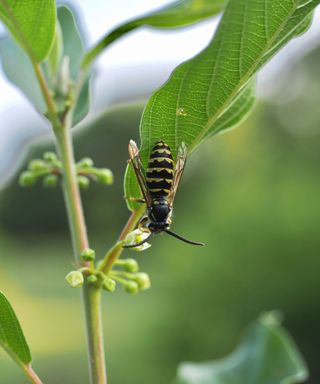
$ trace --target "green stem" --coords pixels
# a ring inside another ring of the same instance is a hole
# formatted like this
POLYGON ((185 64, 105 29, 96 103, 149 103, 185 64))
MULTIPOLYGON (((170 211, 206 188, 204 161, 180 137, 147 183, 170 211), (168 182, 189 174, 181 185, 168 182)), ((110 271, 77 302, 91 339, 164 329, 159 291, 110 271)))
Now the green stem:
MULTIPOLYGON (((76 262, 79 266, 91 268, 92 262, 81 262, 80 253, 89 246, 82 205, 78 184, 76 178, 76 171, 72 140, 71 132, 72 110, 69 110, 61 121, 58 117, 55 104, 52 98, 51 93, 41 68, 38 63, 33 62, 32 64, 48 109, 48 115, 52 125, 57 141, 57 148, 62 162, 64 194, 67 210, 68 219, 72 237, 73 248, 76 262)), ((84 284, 83 289, 83 301, 86 323, 90 371, 90 382, 93 384, 107 384, 106 374, 103 341, 102 322, 100 306, 100 292, 92 285, 84 284)))
POLYGON ((121 233, 117 242, 107 253, 104 258, 99 268, 103 272, 106 274, 112 269, 112 267, 123 251, 122 242, 126 237, 135 227, 146 207, 143 205, 137 211, 133 211, 121 233))
MULTIPOLYGON (((82 265, 80 258, 81 253, 84 249, 89 248, 89 244, 83 211, 80 193, 76 177, 76 171, 73 148, 72 142, 70 122, 71 116, 65 120, 65 124, 62 129, 56 132, 57 146, 62 164, 63 174, 63 183, 65 200, 71 233, 74 252, 76 261, 78 266, 82 265)), ((90 267, 91 263, 90 262, 84 266, 90 267)))
POLYGON ((90 374, 91 382, 93 384, 106 384, 107 382, 103 341, 103 332, 101 310, 101 288, 96 286, 95 284, 86 284, 83 289, 83 293, 84 303, 87 304, 85 310, 85 315, 88 333, 87 334, 89 353, 90 374))
MULTIPOLYGON (((76 170, 71 133, 71 114, 68 115, 64 121, 64 125, 61 130, 55 132, 57 140, 57 145, 62 165, 63 172, 64 194, 71 233, 76 263, 80 266, 89 268, 92 267, 92 262, 81 262, 80 256, 83 250, 89 247, 89 243, 85 223, 80 193, 76 177, 76 170)), ((101 299, 101 294, 100 289, 91 284, 84 283, 82 292, 86 323, 89 361, 90 371, 90 382, 93 384, 106 384, 107 381, 106 374, 103 341, 103 333, 101 311, 100 305, 101 299)))
POLYGON ((39 63, 33 62, 32 63, 34 70, 36 76, 43 96, 48 109, 48 114, 53 127, 54 132, 55 131, 61 129, 61 124, 57 116, 56 111, 55 105, 53 100, 44 75, 41 67, 39 63))
POLYGON ((30 380, 33 384, 43 384, 41 380, 33 369, 31 365, 26 365, 22 364, 21 366, 23 370, 26 375, 30 380))

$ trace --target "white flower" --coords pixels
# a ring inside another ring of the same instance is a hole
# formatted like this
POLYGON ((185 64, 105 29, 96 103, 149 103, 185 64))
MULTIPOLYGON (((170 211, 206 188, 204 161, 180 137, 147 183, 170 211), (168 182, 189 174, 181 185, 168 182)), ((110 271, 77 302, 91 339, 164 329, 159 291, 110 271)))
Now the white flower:
MULTIPOLYGON (((133 246, 131 245, 137 244, 148 238, 151 234, 148 232, 141 231, 140 229, 136 229, 128 234, 125 239, 124 241, 124 245, 129 246, 133 246)), ((136 247, 131 248, 132 250, 137 251, 143 251, 151 247, 151 246, 152 245, 147 242, 144 243, 136 247)))

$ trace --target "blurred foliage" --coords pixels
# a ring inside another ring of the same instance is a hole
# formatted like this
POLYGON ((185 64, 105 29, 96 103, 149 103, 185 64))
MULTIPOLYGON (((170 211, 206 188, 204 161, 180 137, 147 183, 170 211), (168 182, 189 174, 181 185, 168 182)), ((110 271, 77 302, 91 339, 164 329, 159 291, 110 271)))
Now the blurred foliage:
POLYGON ((178 368, 178 372, 176 384, 292 384, 305 382, 308 374, 305 364, 291 337, 281 325, 281 315, 276 311, 264 312, 246 331, 241 341, 235 350, 229 355, 222 359, 197 363, 188 362, 181 364, 178 368))
MULTIPOLYGON (((278 105, 262 104, 246 124, 229 134, 218 136, 206 144, 190 158, 176 198, 173 230, 206 243, 206 247, 196 249, 164 235, 156 236, 151 249, 137 256, 142 269, 151 275, 152 289, 134 298, 120 291, 112 295, 104 294, 106 354, 110 382, 125 384, 151 383, 161 384, 173 381, 177 365, 184 360, 201 361, 224 356, 233 349, 243 328, 262 311, 277 308, 286 314, 286 326, 294 337, 310 368, 311 378, 308 383, 315 384, 320 380, 316 332, 320 320, 319 289, 319 251, 320 203, 319 153, 320 128, 308 122, 318 122, 319 107, 310 107, 319 103, 319 50, 310 55, 291 72, 289 81, 282 85, 283 92, 278 105), (302 109, 308 129, 298 115, 306 90, 314 92, 307 110, 302 109)), ((78 291, 69 289, 63 278, 72 266, 72 255, 62 197, 56 190, 44 189, 40 186, 31 190, 20 189, 15 181, 0 194, 1 289, 9 294, 33 351, 37 371, 51 383, 62 383, 59 372, 68 375, 68 383, 87 383, 83 327, 78 291)), ((140 111, 138 107, 125 110, 119 109, 95 121, 89 129, 75 132, 76 159, 86 156, 94 158, 96 165, 112 168, 116 182, 112 188, 94 185, 82 193, 91 243, 100 257, 112 243, 129 215, 123 197, 122 181, 127 158, 127 143, 130 138, 137 139, 140 111)), ((1 378, 6 382, 21 384, 25 382, 9 359, 1 356, 1 378)), ((40 156, 50 146, 34 147, 29 157, 40 156)), ((129 250, 124 256, 132 256, 129 250)))

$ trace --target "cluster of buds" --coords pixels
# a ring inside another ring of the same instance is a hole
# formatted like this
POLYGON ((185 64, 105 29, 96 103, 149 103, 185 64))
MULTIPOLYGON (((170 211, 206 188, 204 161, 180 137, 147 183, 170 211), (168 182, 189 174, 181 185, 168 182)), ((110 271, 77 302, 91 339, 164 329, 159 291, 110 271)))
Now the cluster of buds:
POLYGON ((140 291, 149 289, 151 285, 149 275, 143 272, 139 272, 139 266, 136 260, 128 258, 130 259, 120 259, 116 261, 115 265, 121 269, 113 269, 109 274, 110 278, 116 281, 122 285, 126 292, 134 294, 140 291))
POLYGON ((90 158, 87 157, 82 159, 76 164, 77 178, 78 183, 81 188, 85 189, 89 187, 91 179, 92 180, 104 185, 111 185, 113 182, 113 175, 111 170, 106 168, 98 168, 94 167, 94 161, 90 158))
MULTIPOLYGON (((119 269, 112 269, 106 276, 101 269, 97 268, 98 269, 87 267, 82 268, 69 272, 66 277, 66 280, 71 287, 76 288, 82 287, 84 283, 90 284, 94 284, 109 292, 114 292, 118 283, 122 285, 124 289, 127 293, 135 294, 143 290, 149 289, 151 285, 149 276, 145 273, 139 271, 139 266, 136 260, 132 259, 120 259, 115 262, 115 266, 119 269)), ((82 260, 93 262, 95 257, 95 253, 92 249, 87 249, 81 253, 82 260)))
POLYGON ((27 187, 35 184, 38 179, 42 179, 44 187, 53 187, 57 185, 59 178, 61 174, 61 163, 58 159, 55 153, 51 152, 45 152, 42 159, 34 159, 29 162, 27 170, 21 173, 19 180, 20 186, 27 187))
MULTIPOLYGON (((34 159, 29 162, 27 170, 21 173, 19 180, 20 185, 24 187, 30 186, 36 183, 38 179, 42 179, 44 187, 55 187, 57 184, 62 174, 62 165, 60 160, 59 160, 54 152, 46 152, 41 159, 34 159)), ((76 164, 77 180, 80 187, 84 189, 88 188, 90 184, 90 179, 105 185, 109 185, 113 183, 113 175, 110 169, 102 168, 95 168, 94 165, 93 160, 89 158, 83 158, 76 164)))

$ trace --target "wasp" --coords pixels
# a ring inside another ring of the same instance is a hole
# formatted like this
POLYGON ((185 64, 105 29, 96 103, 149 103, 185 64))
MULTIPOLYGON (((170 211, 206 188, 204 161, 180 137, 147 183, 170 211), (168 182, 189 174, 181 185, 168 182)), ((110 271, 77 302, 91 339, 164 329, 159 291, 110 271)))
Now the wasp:
POLYGON ((146 216, 140 220, 139 227, 142 231, 150 233, 148 237, 134 245, 125 245, 124 248, 131 248, 139 246, 151 239, 154 234, 164 232, 180 240, 193 245, 204 245, 203 243, 191 241, 175 233, 170 230, 171 220, 173 209, 173 204, 178 187, 185 167, 187 155, 187 146, 182 142, 178 149, 176 161, 174 162, 170 147, 162 140, 156 142, 153 147, 150 154, 146 174, 141 160, 138 147, 134 141, 130 140, 128 147, 129 157, 129 161, 132 165, 143 197, 142 199, 132 199, 146 204, 147 208, 146 216))

